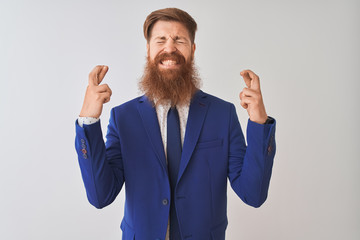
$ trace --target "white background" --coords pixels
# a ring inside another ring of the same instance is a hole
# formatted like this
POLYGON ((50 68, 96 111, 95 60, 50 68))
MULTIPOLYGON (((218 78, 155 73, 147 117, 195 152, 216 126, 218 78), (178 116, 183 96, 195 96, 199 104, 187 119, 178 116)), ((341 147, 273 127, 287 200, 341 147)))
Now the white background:
POLYGON ((107 64, 110 69, 104 81, 113 89, 112 101, 105 106, 102 117, 102 125, 105 132, 111 108, 139 95, 137 85, 143 70, 146 54, 145 41, 142 34, 142 23, 151 11, 165 7, 179 7, 189 12, 198 23, 196 60, 203 82, 203 90, 236 104, 240 121, 245 131, 248 115, 239 105, 238 94, 245 85, 239 75, 240 70, 250 68, 260 76, 263 95, 268 114, 277 119, 277 149, 268 200, 260 209, 245 206, 229 187, 228 196, 228 208, 229 224, 226 239, 300 239, 360 239, 360 157, 359 143, 360 99, 360 2, 348 0, 328 1, 287 1, 283 0, 265 1, 194 1, 188 0, 174 1, 126 1, 60 0, 56 1, 34 0, 1 0, 0 9, 0 186, 0 239, 121 239, 120 223, 123 215, 124 191, 113 204, 99 211, 87 202, 74 147, 75 120, 80 111, 89 73, 96 64, 107 64))

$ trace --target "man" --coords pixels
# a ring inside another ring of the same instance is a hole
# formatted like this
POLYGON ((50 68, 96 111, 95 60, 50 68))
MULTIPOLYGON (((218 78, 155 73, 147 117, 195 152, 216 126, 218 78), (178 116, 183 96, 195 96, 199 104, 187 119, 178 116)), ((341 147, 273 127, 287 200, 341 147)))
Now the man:
POLYGON ((84 102, 79 118, 76 122, 76 145, 81 171, 89 202, 99 209, 110 204, 116 197, 125 183, 126 199, 124 216, 121 226, 123 233, 123 239, 197 239, 225 239, 225 231, 227 224, 226 205, 227 177, 237 195, 247 204, 258 208, 266 200, 275 150, 275 120, 267 116, 262 99, 258 76, 250 70, 240 72, 247 86, 240 94, 241 104, 249 113, 249 121, 247 130, 248 147, 246 147, 243 134, 233 105, 199 90, 199 79, 193 63, 195 44, 196 23, 190 15, 179 9, 169 8, 155 11, 148 16, 144 24, 144 35, 147 41, 147 63, 140 87, 146 94, 112 109, 105 144, 102 136, 99 118, 101 114, 103 104, 110 100, 111 90, 106 84, 99 85, 108 71, 108 66, 96 66, 90 74, 84 102))

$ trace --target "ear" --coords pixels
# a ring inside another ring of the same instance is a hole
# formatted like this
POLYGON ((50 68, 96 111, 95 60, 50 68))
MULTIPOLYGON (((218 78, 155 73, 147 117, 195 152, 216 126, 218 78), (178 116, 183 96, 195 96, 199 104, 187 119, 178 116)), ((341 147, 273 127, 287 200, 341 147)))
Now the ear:
POLYGON ((194 58, 194 54, 196 49, 196 45, 194 42, 192 45, 192 58, 194 58))

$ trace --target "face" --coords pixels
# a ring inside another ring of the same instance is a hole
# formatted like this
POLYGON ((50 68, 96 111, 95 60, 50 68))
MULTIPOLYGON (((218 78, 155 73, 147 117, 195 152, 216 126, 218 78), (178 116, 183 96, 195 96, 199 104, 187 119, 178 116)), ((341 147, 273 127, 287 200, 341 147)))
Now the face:
POLYGON ((188 30, 179 22, 157 21, 154 25, 151 32, 151 36, 148 40, 147 49, 148 56, 143 76, 139 84, 140 88, 150 100, 155 104, 165 104, 169 102, 174 106, 180 104, 188 104, 190 100, 200 86, 200 79, 195 68, 193 58, 196 44, 192 44, 190 38, 188 30))
POLYGON ((147 48, 148 56, 149 60, 154 62, 155 58, 163 54, 168 57, 159 58, 161 60, 157 62, 157 66, 160 71, 167 70, 177 70, 181 68, 182 63, 178 58, 172 57, 171 58, 171 54, 183 55, 186 63, 192 60, 194 55, 195 49, 195 44, 192 44, 190 38, 189 33, 185 26, 179 22, 169 21, 157 21, 154 25, 151 32, 151 38, 147 44, 147 48))

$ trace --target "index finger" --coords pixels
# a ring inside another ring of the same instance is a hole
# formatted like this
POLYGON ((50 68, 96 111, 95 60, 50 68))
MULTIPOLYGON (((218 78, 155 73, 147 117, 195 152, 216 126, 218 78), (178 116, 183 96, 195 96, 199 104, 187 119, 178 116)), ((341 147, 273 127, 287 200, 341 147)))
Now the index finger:
POLYGON ((243 77, 245 82, 248 87, 255 90, 260 89, 260 85, 259 78, 253 71, 249 70, 245 70, 240 73, 242 77, 243 77))
POLYGON ((97 65, 97 66, 93 68, 89 75, 89 85, 98 86, 100 84, 104 77, 108 69, 108 67, 103 65, 97 65))
POLYGON ((100 84, 105 76, 109 68, 107 68, 109 67, 104 65, 101 70, 98 76, 98 84, 100 84))

